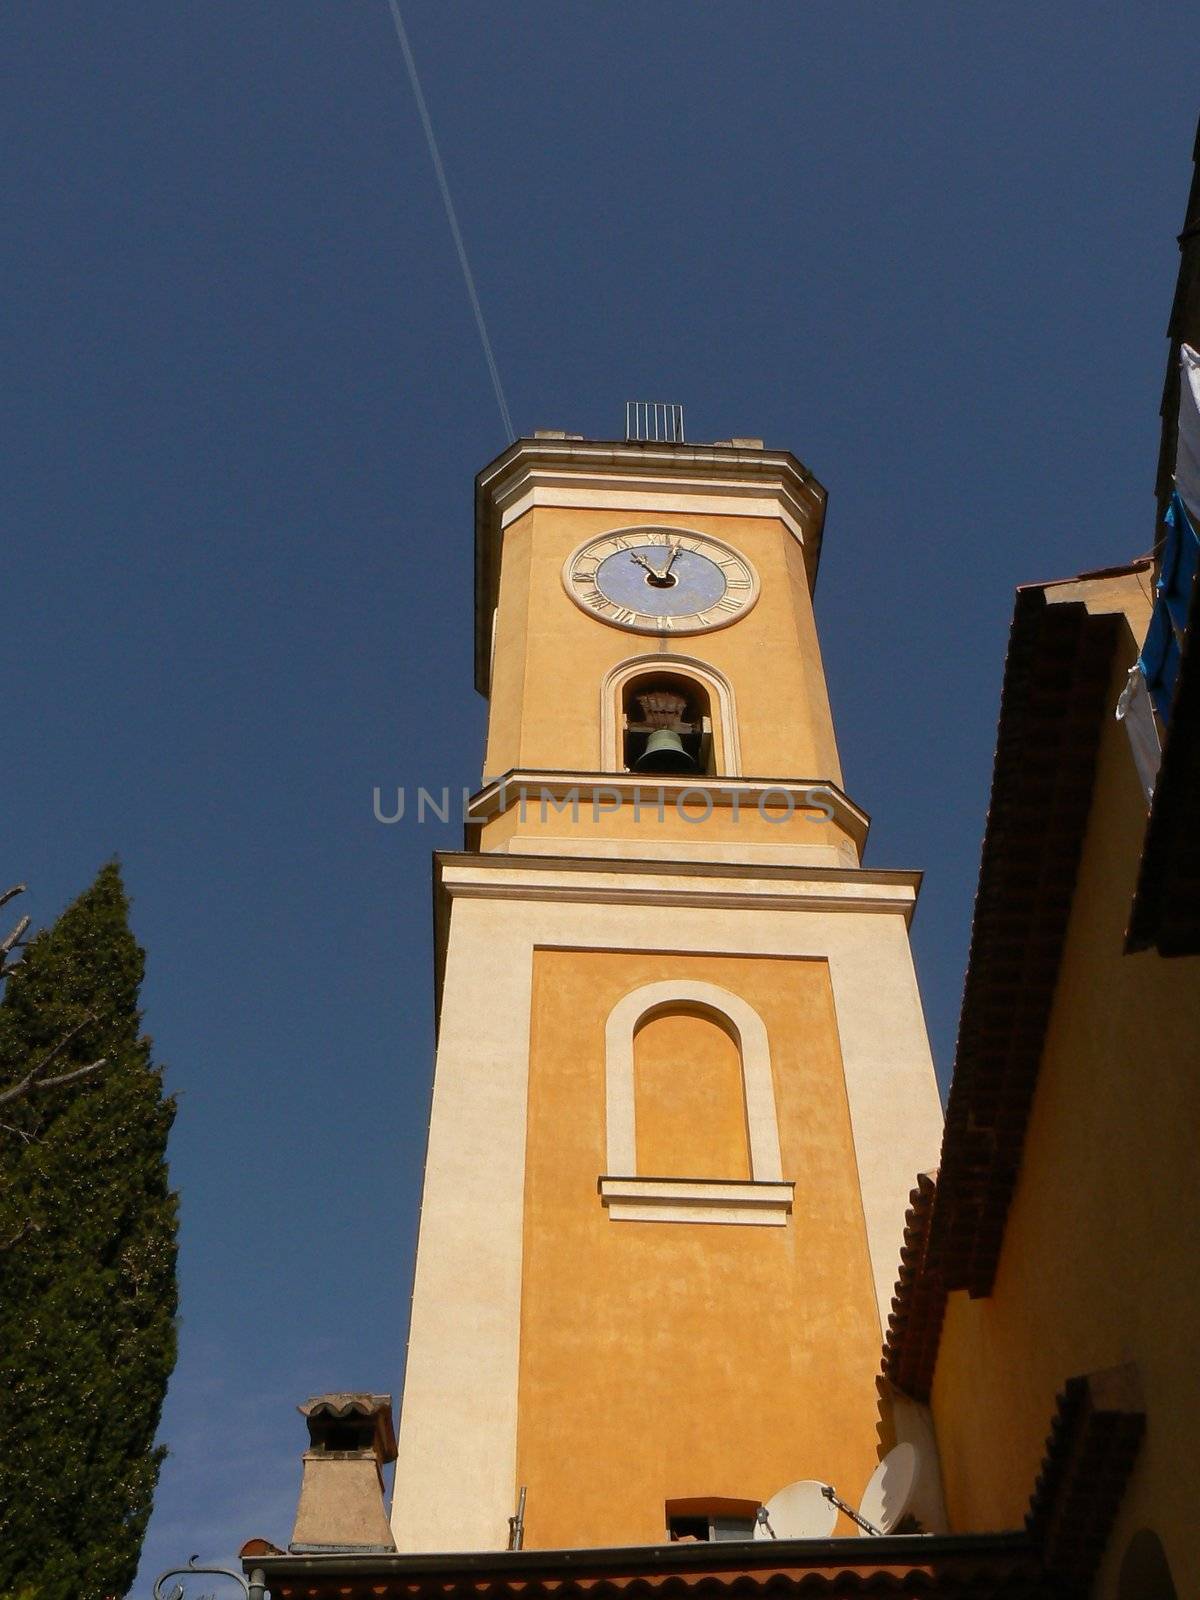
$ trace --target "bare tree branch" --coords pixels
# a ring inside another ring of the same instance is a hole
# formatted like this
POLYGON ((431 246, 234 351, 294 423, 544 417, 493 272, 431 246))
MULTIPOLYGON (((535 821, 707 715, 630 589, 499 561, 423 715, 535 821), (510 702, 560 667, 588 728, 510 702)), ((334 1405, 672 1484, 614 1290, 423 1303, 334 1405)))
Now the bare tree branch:
MULTIPOLYGON (((9 962, 7 958, 14 948, 22 947, 24 940, 24 936, 30 925, 32 919, 28 916, 23 916, 16 925, 0 942, 0 980, 4 979, 21 965, 20 961, 9 962)), ((0 908, 15 897, 26 891, 26 885, 18 884, 0 893, 0 908)))
POLYGON ((40 1090, 60 1086, 77 1080, 97 1070, 106 1064, 107 1057, 48 1079, 42 1076, 71 1042, 82 1030, 96 1021, 95 1017, 89 1014, 65 1034, 52 1049, 22 1079, 0 1092, 0 1106, 8 1104, 40 1090))
MULTIPOLYGON (((100 1058, 94 1062, 74 1070, 48 1079, 38 1079, 24 1091, 29 1093, 61 1086, 82 1078, 106 1066, 108 1058, 100 1058)), ((12 1096, 11 1091, 0 1092, 0 1104, 5 1104, 12 1096)))
MULTIPOLYGON (((96 1021, 96 1016, 89 1014, 65 1034, 51 1050, 19 1081, 0 1091, 0 1106, 7 1105, 43 1090, 60 1087, 82 1079, 106 1065, 107 1058, 101 1058, 87 1065, 50 1077, 44 1075, 83 1029, 96 1021)), ((14 949, 23 946, 25 934, 31 923, 30 916, 23 916, 7 935, 0 939, 0 982, 23 964, 21 960, 9 962, 7 958, 14 949)), ((0 908, 26 890, 26 884, 19 884, 0 892, 0 908)), ((3 1125, 6 1131, 15 1131, 3 1125)))

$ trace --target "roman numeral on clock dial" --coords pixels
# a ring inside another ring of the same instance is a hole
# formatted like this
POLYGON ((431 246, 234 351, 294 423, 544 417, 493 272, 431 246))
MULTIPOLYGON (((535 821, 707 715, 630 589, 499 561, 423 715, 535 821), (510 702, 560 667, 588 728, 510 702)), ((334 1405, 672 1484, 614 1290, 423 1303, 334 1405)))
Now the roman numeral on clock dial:
POLYGON ((573 600, 598 621, 635 632, 681 636, 734 623, 753 606, 757 595, 757 578, 745 555, 716 537, 686 529, 655 525, 601 533, 585 541, 563 565, 562 580, 573 600))

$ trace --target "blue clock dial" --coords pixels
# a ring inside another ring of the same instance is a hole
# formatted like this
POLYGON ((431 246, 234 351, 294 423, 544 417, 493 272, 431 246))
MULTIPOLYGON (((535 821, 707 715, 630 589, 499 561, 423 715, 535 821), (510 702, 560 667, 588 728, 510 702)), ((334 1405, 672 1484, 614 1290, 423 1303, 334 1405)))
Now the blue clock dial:
POLYGON ((563 584, 578 605, 598 619, 637 633, 694 633, 728 625, 750 609, 758 595, 757 579, 748 561, 724 541, 680 528, 638 527, 600 535, 585 542, 568 557, 563 570, 563 584))
POLYGON ((638 545, 628 551, 620 550, 605 558, 598 566, 595 577, 596 586, 604 596, 618 606, 631 608, 641 615, 677 617, 704 612, 721 601, 726 592, 726 579, 721 567, 706 555, 672 546, 638 545))

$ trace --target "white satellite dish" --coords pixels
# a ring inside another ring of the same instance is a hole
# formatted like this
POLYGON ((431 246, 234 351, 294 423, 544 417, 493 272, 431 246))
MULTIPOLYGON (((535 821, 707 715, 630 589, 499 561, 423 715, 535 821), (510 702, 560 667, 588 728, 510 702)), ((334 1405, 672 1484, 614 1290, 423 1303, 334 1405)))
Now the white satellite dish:
POLYGON ((817 1539, 830 1537, 837 1519, 837 1509, 823 1493, 824 1486, 816 1480, 800 1480, 785 1487, 772 1496, 765 1506, 769 1527, 760 1520, 755 1526, 754 1537, 758 1539, 817 1539))
MULTIPOLYGON (((877 1466, 864 1491, 859 1508, 859 1514, 885 1534, 893 1532, 911 1508, 917 1484, 920 1465, 918 1453, 913 1444, 905 1442, 894 1447, 877 1466)), ((859 1528, 859 1536, 865 1536, 865 1530, 859 1528)))

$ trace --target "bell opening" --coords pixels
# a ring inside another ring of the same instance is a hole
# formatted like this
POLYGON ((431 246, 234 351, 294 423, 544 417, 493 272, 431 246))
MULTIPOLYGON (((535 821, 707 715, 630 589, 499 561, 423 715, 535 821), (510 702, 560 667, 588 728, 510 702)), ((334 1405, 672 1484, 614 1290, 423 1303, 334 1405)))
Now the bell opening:
POLYGON ((703 686, 682 674, 654 672, 637 677, 626 685, 622 697, 623 753, 625 770, 638 773, 699 774, 713 772, 711 723, 708 695, 703 686))

